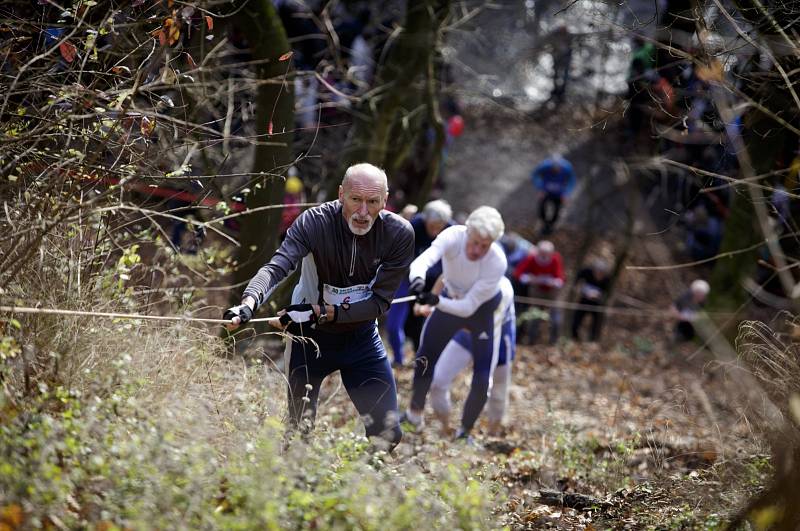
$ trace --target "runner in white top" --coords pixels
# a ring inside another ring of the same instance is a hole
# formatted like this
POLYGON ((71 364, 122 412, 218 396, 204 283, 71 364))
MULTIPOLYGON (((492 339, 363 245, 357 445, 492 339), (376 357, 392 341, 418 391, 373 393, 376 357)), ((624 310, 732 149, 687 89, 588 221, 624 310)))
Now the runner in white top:
POLYGON ((426 396, 431 384, 435 365, 445 346, 460 329, 470 330, 476 368, 458 436, 466 438, 485 405, 489 388, 494 346, 499 339, 494 330, 494 313, 501 301, 500 282, 504 275, 507 263, 503 249, 495 242, 503 235, 504 227, 502 216, 493 208, 484 206, 477 209, 469 216, 464 226, 455 226, 442 231, 430 247, 410 265, 410 293, 418 295, 417 303, 436 306, 423 327, 421 343, 417 356, 411 405, 405 414, 405 419, 412 424, 421 425, 426 396), (442 260, 444 291, 441 297, 431 292, 422 292, 426 270, 441 259, 442 260))

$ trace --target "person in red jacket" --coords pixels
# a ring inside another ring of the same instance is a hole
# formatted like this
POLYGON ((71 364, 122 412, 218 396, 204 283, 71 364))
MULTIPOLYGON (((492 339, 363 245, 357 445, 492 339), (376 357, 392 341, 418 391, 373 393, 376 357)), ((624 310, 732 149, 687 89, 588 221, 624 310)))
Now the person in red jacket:
MULTIPOLYGON (((514 277, 517 282, 527 287, 527 295, 532 298, 545 299, 556 303, 561 289, 564 285, 565 279, 562 256, 556 251, 552 242, 542 239, 527 257, 520 262, 514 271, 514 277)), ((562 310, 555 304, 548 304, 545 310, 549 311, 549 327, 550 331, 549 340, 550 344, 556 344, 562 320, 562 310)), ((530 321, 526 331, 527 339, 530 343, 536 343, 538 339, 538 330, 541 319, 535 318, 530 321)))

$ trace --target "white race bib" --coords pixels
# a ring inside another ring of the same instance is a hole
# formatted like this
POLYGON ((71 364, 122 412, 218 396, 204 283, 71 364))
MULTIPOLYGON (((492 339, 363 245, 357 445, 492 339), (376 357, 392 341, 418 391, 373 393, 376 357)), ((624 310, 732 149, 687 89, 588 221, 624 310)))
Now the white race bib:
POLYGON ((323 287, 323 299, 325 303, 334 305, 345 304, 350 304, 368 299, 372 296, 372 291, 369 285, 365 284, 352 286, 341 288, 324 284, 323 287))

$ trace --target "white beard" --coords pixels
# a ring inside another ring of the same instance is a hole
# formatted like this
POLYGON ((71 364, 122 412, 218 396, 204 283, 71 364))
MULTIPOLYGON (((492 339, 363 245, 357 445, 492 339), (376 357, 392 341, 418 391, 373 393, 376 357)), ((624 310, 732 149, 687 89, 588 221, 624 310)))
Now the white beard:
POLYGON ((348 220, 348 227, 354 234, 359 236, 367 234, 371 229, 371 228, 374 223, 374 219, 370 216, 368 216, 369 220, 369 225, 365 228, 360 228, 354 225, 354 219, 357 217, 356 214, 352 214, 348 220))

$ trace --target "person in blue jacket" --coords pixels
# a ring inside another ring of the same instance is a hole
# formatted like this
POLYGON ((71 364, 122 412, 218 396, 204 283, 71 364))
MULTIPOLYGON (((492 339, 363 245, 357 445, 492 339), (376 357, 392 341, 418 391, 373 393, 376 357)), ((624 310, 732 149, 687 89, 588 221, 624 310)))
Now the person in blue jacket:
MULTIPOLYGON (((421 213, 414 216, 411 220, 411 224, 415 234, 414 257, 418 256, 428 248, 441 231, 454 224, 452 220, 453 214, 451 206, 445 200, 433 200, 425 205, 421 213)), ((388 312, 385 325, 389 343, 392 349, 394 358, 393 366, 403 366, 404 347, 408 328, 407 320, 420 321, 417 326, 411 326, 410 334, 416 350, 419 345, 419 338, 424 317, 410 315, 411 303, 399 303, 392 305, 388 312)), ((443 270, 440 261, 429 272, 425 280, 429 291, 443 270)), ((408 296, 409 280, 405 278, 395 294, 396 298, 408 296)))
POLYGON ((542 235, 551 234, 565 199, 571 194, 576 184, 576 176, 572 164, 566 159, 559 155, 554 155, 547 158, 534 168, 531 175, 532 182, 538 193, 539 201, 539 216, 543 223, 542 235))

